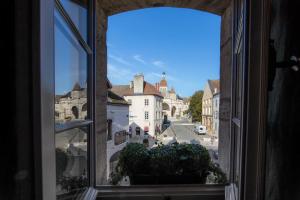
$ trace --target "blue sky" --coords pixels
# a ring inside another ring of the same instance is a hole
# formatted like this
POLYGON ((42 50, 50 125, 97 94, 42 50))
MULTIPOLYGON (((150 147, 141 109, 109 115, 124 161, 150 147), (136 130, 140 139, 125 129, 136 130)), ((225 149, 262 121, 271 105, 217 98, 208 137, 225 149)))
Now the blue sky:
POLYGON ((166 72, 168 84, 169 87, 174 87, 177 93, 182 96, 190 96, 197 90, 203 89, 207 79, 218 79, 220 67, 220 24, 221 20, 219 16, 207 13, 189 9, 169 8, 150 8, 122 13, 109 17, 107 38, 108 52, 108 77, 113 84, 129 84, 129 81, 133 79, 133 75, 139 73, 143 73, 147 82, 154 83, 160 80, 162 72, 166 72))

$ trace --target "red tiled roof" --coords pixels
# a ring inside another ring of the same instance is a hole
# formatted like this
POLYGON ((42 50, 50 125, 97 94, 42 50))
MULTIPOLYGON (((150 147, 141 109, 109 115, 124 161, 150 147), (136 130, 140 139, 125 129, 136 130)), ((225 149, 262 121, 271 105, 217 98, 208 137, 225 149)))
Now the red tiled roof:
MULTIPOLYGON (((120 96, 133 96, 134 94, 134 90, 132 87, 131 89, 129 85, 115 85, 111 88, 111 92, 112 91, 120 96)), ((144 82, 144 95, 154 95, 158 96, 163 97, 161 93, 155 88, 155 86, 145 81, 144 82)))

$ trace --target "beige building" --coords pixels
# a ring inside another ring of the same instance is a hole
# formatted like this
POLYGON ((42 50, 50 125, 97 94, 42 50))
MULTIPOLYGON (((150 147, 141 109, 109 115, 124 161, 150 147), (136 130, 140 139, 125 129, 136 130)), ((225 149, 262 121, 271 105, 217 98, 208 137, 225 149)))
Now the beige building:
POLYGON ((87 91, 85 86, 83 87, 78 84, 80 83, 75 83, 75 84, 72 90, 63 95, 56 95, 55 98, 55 120, 57 124, 62 124, 66 122, 86 119, 87 113, 87 91))
POLYGON ((220 87, 220 81, 218 80, 208 80, 205 86, 202 101, 202 123, 205 127, 206 125, 207 131, 210 134, 214 133, 213 132, 213 95, 219 93, 220 87))
POLYGON ((161 81, 158 83, 156 83, 156 89, 160 91, 164 98, 163 99, 163 115, 167 117, 168 119, 172 121, 176 121, 184 119, 187 119, 187 114, 186 116, 185 111, 187 111, 189 107, 189 101, 187 98, 183 98, 179 96, 176 92, 174 88, 171 88, 171 90, 168 90, 168 84, 164 73, 163 72, 161 81))

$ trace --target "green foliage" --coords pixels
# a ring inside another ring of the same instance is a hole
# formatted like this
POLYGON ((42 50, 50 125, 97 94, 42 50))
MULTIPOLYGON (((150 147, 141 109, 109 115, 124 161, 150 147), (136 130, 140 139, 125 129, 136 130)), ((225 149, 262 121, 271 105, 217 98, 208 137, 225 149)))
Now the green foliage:
POLYGON ((209 169, 210 173, 211 173, 208 178, 210 183, 225 184, 227 183, 227 179, 226 174, 222 171, 220 167, 219 167, 215 164, 211 163, 209 169))
POLYGON ((68 156, 66 152, 61 149, 57 148, 56 149, 56 177, 62 177, 67 165, 68 160, 68 156))
MULTIPOLYGON (((147 149, 143 144, 135 143, 130 143, 122 150, 120 154, 118 163, 116 168, 116 172, 120 174, 122 176, 130 176, 136 174, 143 174, 147 173, 148 169, 147 166, 149 166, 148 161, 149 163, 149 153, 147 149)), ((120 177, 117 174, 116 177, 120 177)))
POLYGON ((150 169, 149 174, 156 176, 165 175, 173 175, 177 173, 178 164, 177 155, 176 149, 172 146, 168 145, 160 145, 157 147, 153 148, 149 150, 150 160, 150 169))
POLYGON ((191 174, 202 177, 206 177, 208 175, 208 171, 210 164, 210 156, 206 148, 201 145, 197 144, 181 144, 175 146, 176 148, 177 156, 179 160, 179 165, 180 173, 183 174, 191 174))
POLYGON ((192 96, 190 99, 190 103, 188 111, 188 113, 190 113, 192 117, 193 122, 201 122, 202 120, 202 105, 203 91, 196 91, 192 96))
POLYGON ((131 143, 122 150, 116 170, 116 173, 111 175, 111 183, 115 185, 125 176, 129 176, 130 177, 138 175, 144 175, 156 177, 163 176, 175 176, 188 175, 197 177, 204 182, 209 174, 214 174, 215 179, 218 183, 223 181, 224 177, 226 178, 225 174, 218 168, 212 164, 210 156, 206 148, 199 144, 183 144, 163 145, 159 145, 156 147, 148 150, 141 144, 135 143, 131 143))

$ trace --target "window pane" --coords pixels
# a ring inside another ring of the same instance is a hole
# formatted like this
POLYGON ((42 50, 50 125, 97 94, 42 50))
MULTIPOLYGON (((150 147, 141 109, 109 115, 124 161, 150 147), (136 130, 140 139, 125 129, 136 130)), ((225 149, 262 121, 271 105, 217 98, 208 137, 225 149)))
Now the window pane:
POLYGON ((88 5, 88 1, 86 0, 61 0, 61 2, 64 8, 81 34, 84 39, 87 40, 87 19, 88 13, 87 9, 88 5))
POLYGON ((79 120, 83 120, 87 118, 87 71, 87 54, 74 37, 61 16, 56 10, 55 12, 55 96, 55 120, 57 124, 63 124, 67 122, 79 120))
POLYGON ((88 129, 85 127, 81 128, 76 128, 63 132, 55 134, 56 150, 56 176, 57 182, 56 189, 57 199, 74 199, 83 193, 87 187, 88 183, 88 178, 87 171, 88 173, 87 162, 88 162, 87 155, 87 135, 88 129))

